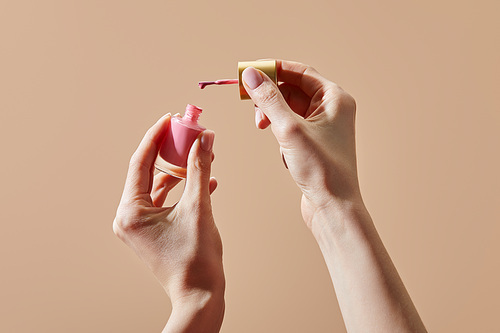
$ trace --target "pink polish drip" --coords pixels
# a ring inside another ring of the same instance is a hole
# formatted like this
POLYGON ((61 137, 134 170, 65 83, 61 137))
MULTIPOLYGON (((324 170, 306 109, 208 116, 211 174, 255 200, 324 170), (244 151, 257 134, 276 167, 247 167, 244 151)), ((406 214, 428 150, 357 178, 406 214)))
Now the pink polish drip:
POLYGON ((234 84, 238 84, 240 80, 236 79, 220 79, 222 80, 210 81, 203 81, 198 83, 199 88, 202 89, 209 85, 221 85, 234 84))

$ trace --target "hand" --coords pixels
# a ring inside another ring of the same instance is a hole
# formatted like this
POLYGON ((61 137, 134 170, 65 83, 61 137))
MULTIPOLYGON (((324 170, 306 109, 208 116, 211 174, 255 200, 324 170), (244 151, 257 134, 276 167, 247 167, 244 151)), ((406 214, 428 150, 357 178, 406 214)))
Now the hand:
POLYGON ((215 179, 210 177, 211 163, 213 158, 212 147, 215 134, 211 131, 204 131, 192 146, 188 159, 187 176, 185 189, 179 202, 172 207, 163 207, 167 194, 181 180, 164 173, 159 173, 154 177, 154 164, 159 148, 170 122, 170 114, 162 118, 148 131, 131 159, 124 191, 113 224, 113 229, 116 235, 135 251, 151 270, 171 298, 173 310, 165 331, 179 331, 186 332, 190 329, 196 330, 192 318, 208 320, 203 323, 204 332, 218 331, 222 322, 224 307, 223 297, 225 284, 222 260, 222 243, 212 213, 210 194, 215 190, 217 183, 215 179), (205 315, 199 315, 203 309, 205 315))
POLYGON ((319 211, 328 206, 349 203, 361 203, 361 197, 358 183, 355 148, 355 115, 356 105, 354 99, 337 85, 321 76, 315 69, 300 63, 277 60, 278 78, 281 83, 277 86, 263 73, 253 68, 246 68, 242 75, 245 88, 256 106, 256 126, 262 129, 270 126, 280 146, 281 152, 292 177, 302 191, 302 214, 307 225, 314 233, 313 216, 319 211))
POLYGON ((278 78, 280 82, 279 88, 265 75, 253 68, 246 68, 242 75, 246 90, 256 105, 256 123, 259 128, 271 126, 291 175, 303 193, 301 207, 304 220, 313 233, 323 254, 333 282, 347 330, 351 332, 427 332, 390 258, 362 201, 357 176, 355 145, 355 100, 335 84, 327 80, 311 67, 296 62, 278 61, 278 78))

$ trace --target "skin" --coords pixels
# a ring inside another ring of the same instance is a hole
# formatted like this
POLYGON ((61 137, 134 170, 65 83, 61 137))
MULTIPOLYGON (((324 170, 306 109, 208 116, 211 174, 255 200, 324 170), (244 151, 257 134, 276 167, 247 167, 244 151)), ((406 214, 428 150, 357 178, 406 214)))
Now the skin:
MULTIPOLYGON (((263 129, 270 127, 279 144, 284 161, 292 177, 302 192, 301 210, 304 221, 316 239, 328 268, 348 332, 427 332, 376 230, 373 222, 363 202, 358 182, 355 145, 355 119, 356 105, 354 99, 337 85, 321 76, 315 69, 300 63, 277 60, 279 83, 277 87, 267 76, 251 67, 242 73, 245 88, 256 106, 255 118, 257 127, 263 129)), ((209 175, 213 155, 209 142, 213 143, 213 132, 205 131, 192 147, 188 161, 188 172, 185 190, 178 204, 172 207, 162 207, 169 190, 179 182, 164 173, 154 176, 154 162, 168 122, 168 114, 151 128, 132 157, 124 191, 113 226, 115 233, 138 254, 154 273, 172 300, 173 311, 163 332, 216 332, 220 329, 224 312, 224 276, 222 264, 222 244, 212 215, 210 196, 218 183, 209 175)))
POLYGON ((217 181, 209 176, 213 158, 212 147, 215 134, 211 131, 204 131, 197 139, 189 152, 186 185, 182 196, 178 203, 171 207, 163 207, 168 193, 180 180, 167 174, 161 173, 154 175, 154 163, 161 143, 170 124, 170 115, 165 115, 148 131, 131 159, 124 190, 113 225, 114 232, 123 241, 147 264, 172 301, 172 312, 163 332, 219 332, 224 313, 224 297, 225 281, 222 262, 222 243, 213 217, 210 196, 217 186, 217 181))
POLYGON ((373 222, 362 200, 357 173, 355 142, 355 119, 356 105, 354 99, 339 86, 320 75, 314 68, 300 63, 277 60, 279 83, 279 88, 263 73, 252 68, 247 69, 242 73, 246 89, 256 106, 256 126, 262 129, 270 126, 279 144, 286 165, 293 179, 302 191, 301 210, 304 221, 314 236, 321 250, 331 276, 346 327, 348 332, 427 332, 376 230, 373 222))

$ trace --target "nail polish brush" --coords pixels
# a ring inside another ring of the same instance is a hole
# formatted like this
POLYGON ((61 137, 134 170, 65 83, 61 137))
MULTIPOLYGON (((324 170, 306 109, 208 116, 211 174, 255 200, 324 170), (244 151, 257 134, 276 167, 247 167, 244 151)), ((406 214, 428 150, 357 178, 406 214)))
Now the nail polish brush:
POLYGON ((209 85, 222 85, 233 84, 237 84, 239 83, 238 79, 219 79, 221 80, 211 81, 203 81, 198 83, 199 88, 202 89, 209 85))
POLYGON ((238 79, 224 79, 213 81, 202 81, 198 83, 199 88, 202 89, 209 85, 221 85, 238 84, 239 86, 240 99, 243 100, 250 99, 243 85, 242 76, 242 72, 248 67, 253 67, 261 71, 265 74, 277 85, 277 65, 276 60, 259 60, 261 61, 256 61, 238 62, 238 79))

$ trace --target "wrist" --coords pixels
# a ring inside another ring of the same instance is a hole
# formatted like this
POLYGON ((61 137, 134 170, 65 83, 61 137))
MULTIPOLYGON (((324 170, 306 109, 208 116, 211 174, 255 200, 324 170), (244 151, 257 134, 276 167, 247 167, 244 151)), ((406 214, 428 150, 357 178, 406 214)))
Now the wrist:
POLYGON ((371 219, 369 214, 362 200, 345 201, 332 199, 329 203, 316 210, 311 219, 310 226, 311 231, 316 240, 321 247, 330 246, 337 244, 357 230, 363 229, 363 225, 366 225, 371 219))
POLYGON ((213 287, 210 289, 195 289, 188 291, 183 291, 182 294, 177 294, 171 295, 172 308, 183 307, 187 305, 196 305, 200 307, 212 307, 224 302, 224 298, 225 288, 223 284, 219 285, 221 286, 213 287))
POLYGON ((167 324, 163 332, 165 333, 182 332, 219 332, 222 322, 225 308, 224 293, 224 288, 220 288, 216 290, 196 290, 188 294, 184 294, 182 297, 172 298, 172 312, 167 324))

